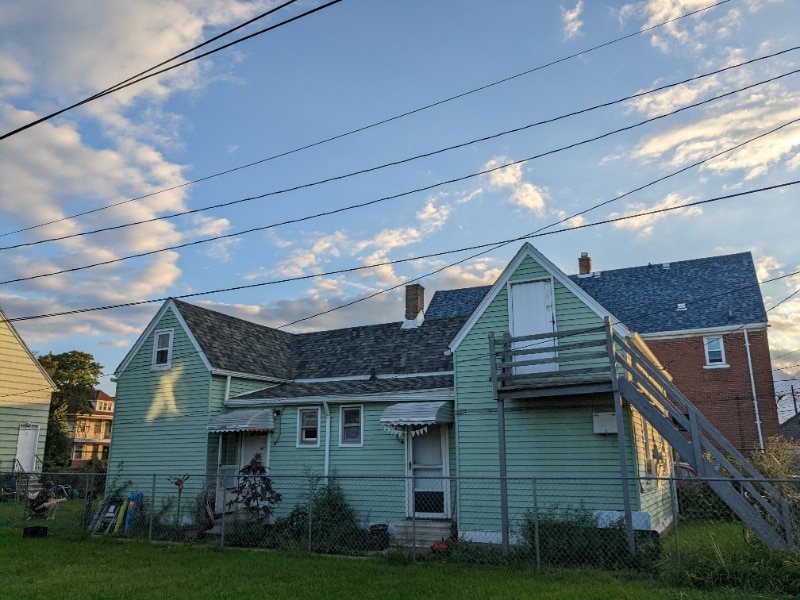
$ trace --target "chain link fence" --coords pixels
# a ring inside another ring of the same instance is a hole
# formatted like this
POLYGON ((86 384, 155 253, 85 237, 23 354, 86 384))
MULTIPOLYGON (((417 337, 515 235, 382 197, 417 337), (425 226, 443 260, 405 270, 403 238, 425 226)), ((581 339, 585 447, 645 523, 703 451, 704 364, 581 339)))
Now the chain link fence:
MULTIPOLYGON (((128 474, 121 476, 81 473, 42 473, 35 476, 4 475, 0 524, 30 530, 46 527, 51 535, 124 537, 157 542, 175 542, 346 555, 398 552, 415 560, 444 560, 479 563, 522 563, 534 566, 590 566, 608 569, 631 568, 647 570, 692 559, 700 549, 713 558, 725 551, 736 552, 762 543, 712 489, 714 480, 579 478, 440 478, 233 475, 219 478, 195 474, 128 474), (55 510, 36 508, 39 494, 50 502, 55 510), (633 500, 630 512, 625 512, 624 486, 633 500)), ((780 532, 794 546, 800 509, 800 481, 772 479, 769 483, 787 500, 780 532)), ((757 508, 759 503, 742 491, 749 504, 757 508)))

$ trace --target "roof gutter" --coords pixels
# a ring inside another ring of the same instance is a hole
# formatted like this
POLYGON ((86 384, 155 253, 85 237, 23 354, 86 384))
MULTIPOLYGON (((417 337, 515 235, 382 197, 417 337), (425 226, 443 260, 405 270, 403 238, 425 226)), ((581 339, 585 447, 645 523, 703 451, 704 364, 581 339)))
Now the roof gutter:
POLYGON ((214 368, 215 369, 211 369, 211 374, 230 377, 235 377, 253 380, 270 382, 279 384, 290 383, 292 380, 254 374, 214 368))

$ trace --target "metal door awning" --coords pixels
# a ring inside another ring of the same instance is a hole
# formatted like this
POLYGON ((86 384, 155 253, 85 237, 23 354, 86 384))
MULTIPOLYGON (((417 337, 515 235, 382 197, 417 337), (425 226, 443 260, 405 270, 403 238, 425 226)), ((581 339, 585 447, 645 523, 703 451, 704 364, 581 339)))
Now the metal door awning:
POLYGON ((402 426, 429 425, 438 424, 449 424, 454 422, 452 403, 448 401, 439 401, 435 402, 403 402, 391 405, 384 410, 380 419, 381 424, 397 427, 402 426))
POLYGON ((207 426, 208 432, 220 433, 233 432, 270 432, 274 430, 274 414, 271 409, 265 410, 261 409, 251 410, 236 410, 216 416, 207 426))

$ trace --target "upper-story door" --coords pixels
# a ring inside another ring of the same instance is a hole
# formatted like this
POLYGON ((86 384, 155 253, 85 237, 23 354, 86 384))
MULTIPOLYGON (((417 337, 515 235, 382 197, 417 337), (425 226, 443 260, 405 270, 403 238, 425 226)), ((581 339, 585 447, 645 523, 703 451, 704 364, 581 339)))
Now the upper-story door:
MULTIPOLYGON (((555 317, 552 282, 548 280, 515 283, 511 283, 509 292, 510 298, 510 332, 513 337, 555 332, 555 317)), ((513 349, 527 349, 552 348, 551 351, 518 356, 516 360, 538 360, 556 357, 554 337, 541 340, 514 342, 513 349)), ((515 367, 515 374, 536 373, 557 370, 557 362, 515 367)))

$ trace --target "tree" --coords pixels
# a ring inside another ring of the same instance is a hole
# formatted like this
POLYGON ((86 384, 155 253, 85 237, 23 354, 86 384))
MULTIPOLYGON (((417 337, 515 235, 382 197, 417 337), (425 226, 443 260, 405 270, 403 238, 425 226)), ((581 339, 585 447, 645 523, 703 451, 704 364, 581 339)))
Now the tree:
POLYGON ((49 466, 67 466, 70 458, 70 441, 67 420, 68 414, 88 411, 90 401, 96 396, 95 388, 99 380, 103 367, 94 361, 94 357, 87 353, 74 350, 59 354, 49 354, 38 358, 41 365, 47 370, 58 387, 58 391, 52 394, 48 423, 48 433, 45 448, 44 463, 49 466))

